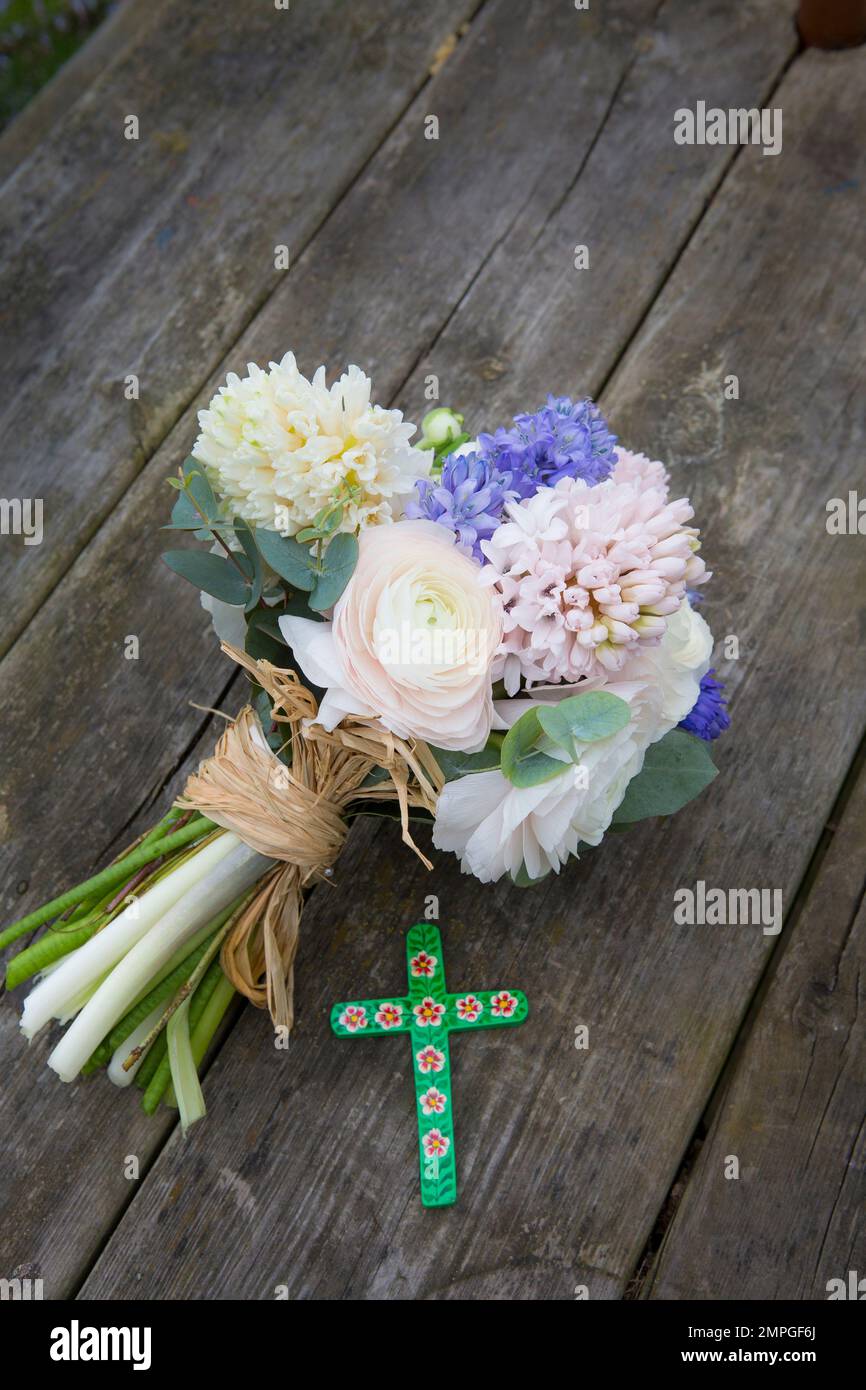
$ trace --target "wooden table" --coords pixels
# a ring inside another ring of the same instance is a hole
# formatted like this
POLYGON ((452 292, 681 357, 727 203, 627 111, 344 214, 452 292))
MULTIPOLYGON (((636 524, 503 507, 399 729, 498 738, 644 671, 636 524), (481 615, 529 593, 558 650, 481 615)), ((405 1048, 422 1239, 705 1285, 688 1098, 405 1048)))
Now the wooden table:
POLYGON ((50 1042, 20 1043, 14 999, 2 999, 0 1276, 35 1275, 52 1298, 574 1298, 826 1298, 828 1280, 866 1269, 863 1015, 866 668, 866 536, 827 534, 827 501, 864 487, 864 51, 799 52, 790 3, 609 0, 580 12, 564 1, 294 1, 287 11, 245 0, 214 8, 167 0, 130 0, 0 141, 4 262, 3 493, 44 499, 44 543, 2 536, 3 906, 6 920, 87 873, 164 809, 216 735, 205 706, 238 709, 245 688, 219 652, 194 593, 159 562, 170 474, 195 438, 195 414, 229 370, 295 350, 304 370, 356 361, 372 373, 378 398, 421 418, 426 377, 474 423, 495 426, 554 391, 597 396, 620 439, 666 461, 697 509, 714 578, 706 606, 734 713, 714 789, 677 819, 638 826, 533 891, 479 885, 442 854, 429 877, 385 821, 355 822, 333 887, 312 893, 297 971, 297 1026, 288 1052, 275 1050, 263 1015, 239 1009, 207 1069, 208 1118, 184 1141, 166 1111, 152 1121, 101 1078, 64 1089, 44 1065, 50 1042), (327 1025, 334 999, 384 994, 402 985, 402 935, 435 892, 453 980, 519 983, 534 1005, 526 1028, 454 1043, 462 1191, 456 1208, 429 1212, 419 1205, 409 1063, 401 1050, 341 1046, 327 1025), (673 892, 701 880, 712 887, 781 889, 786 917, 780 936, 753 926, 675 926, 673 892), (674 111, 702 100, 724 108, 781 107, 784 151, 674 143, 674 111), (290 270, 275 270, 276 246, 289 247, 290 270), (589 270, 575 269, 575 246, 589 247, 589 270), (124 139, 126 116, 139 117, 139 139, 124 139))

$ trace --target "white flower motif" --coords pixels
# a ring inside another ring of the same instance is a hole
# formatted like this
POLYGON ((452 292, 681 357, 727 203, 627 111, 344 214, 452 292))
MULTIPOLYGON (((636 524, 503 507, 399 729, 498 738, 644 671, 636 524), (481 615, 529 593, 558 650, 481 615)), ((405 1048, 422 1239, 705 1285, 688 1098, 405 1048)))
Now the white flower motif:
POLYGON ((200 432, 192 455, 206 465, 212 484, 232 515, 240 515, 249 522, 292 535, 310 523, 344 483, 358 491, 346 505, 340 529, 351 531, 371 524, 387 522, 402 514, 403 499, 413 492, 416 480, 429 474, 432 455, 409 444, 416 426, 403 422, 402 412, 371 404, 371 380, 354 365, 328 389, 323 366, 310 381, 299 372, 293 353, 287 353, 279 363, 271 363, 267 372, 250 363, 246 378, 231 373, 207 409, 199 413, 200 432))

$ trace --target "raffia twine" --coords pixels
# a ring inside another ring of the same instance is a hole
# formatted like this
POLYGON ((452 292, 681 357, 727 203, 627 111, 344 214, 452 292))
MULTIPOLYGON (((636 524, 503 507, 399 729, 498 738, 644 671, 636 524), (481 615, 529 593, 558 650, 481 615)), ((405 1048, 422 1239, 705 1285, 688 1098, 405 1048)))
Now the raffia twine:
POLYGON ((305 888, 331 868, 340 854, 347 832, 346 809, 352 802, 398 800, 403 840, 429 868, 433 867, 411 838, 409 827, 409 809, 422 807, 433 814, 444 777, 425 743, 399 739, 373 719, 347 717, 333 732, 311 722, 318 712, 317 701, 293 671, 284 670, 223 643, 223 650, 250 673, 271 699, 274 720, 285 729, 291 765, 278 759, 265 740, 256 713, 247 705, 221 735, 214 752, 189 778, 176 806, 201 811, 218 825, 232 831, 254 850, 277 861, 231 928, 222 947, 221 966, 235 988, 258 1007, 268 1007, 275 1026, 293 1027, 293 974, 305 888), (374 768, 383 768, 388 776, 367 787, 362 784, 374 768))

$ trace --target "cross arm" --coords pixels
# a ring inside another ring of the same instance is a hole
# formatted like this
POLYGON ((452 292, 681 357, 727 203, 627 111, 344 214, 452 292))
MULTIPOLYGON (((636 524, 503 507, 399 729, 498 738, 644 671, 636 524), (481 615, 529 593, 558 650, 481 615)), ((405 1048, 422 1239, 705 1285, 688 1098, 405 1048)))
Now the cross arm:
POLYGON ((351 1037, 375 1036, 408 1032, 411 1028, 413 1018, 411 1002, 409 998, 390 996, 385 998, 342 1002, 335 1004, 331 1011, 331 1028, 338 1036, 351 1037))
POLYGON ((501 987, 493 990, 466 991, 445 994, 446 1016, 449 1029, 453 1031, 461 1030, 514 1025, 522 1023, 528 1017, 528 1002, 524 993, 520 990, 501 987))

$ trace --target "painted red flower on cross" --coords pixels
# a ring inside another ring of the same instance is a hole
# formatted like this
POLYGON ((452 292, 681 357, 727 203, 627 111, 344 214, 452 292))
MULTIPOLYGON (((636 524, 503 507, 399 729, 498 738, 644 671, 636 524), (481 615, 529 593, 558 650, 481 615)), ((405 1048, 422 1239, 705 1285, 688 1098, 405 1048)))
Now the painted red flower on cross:
POLYGON ((375 1021, 385 1029, 397 1027, 402 1023, 403 1010, 401 1005, 393 1002, 383 1002, 378 1008, 375 1015, 375 1021))
POLYGON ((348 1031, 353 1032, 366 1028, 368 1023, 365 1006, 360 1005, 348 1005, 340 1016, 339 1021, 348 1031))
POLYGON ((450 1139, 437 1129, 430 1129, 423 1137, 423 1144, 426 1157, 430 1159, 444 1156, 450 1146, 450 1139))
POLYGON ((413 1011, 415 1015, 417 1026, 422 1027, 440 1027, 445 1009, 444 1005, 435 1001, 432 997, 427 996, 419 1004, 415 1005, 413 1011))
POLYGON ((471 994, 457 1000, 456 1005, 457 1014, 461 1021, 472 1023, 476 1021, 481 1015, 483 1011, 483 1003, 475 996, 471 994))
POLYGON ((439 1114, 444 1113, 447 1103, 447 1095, 432 1085, 427 1091, 419 1096, 419 1103, 424 1115, 439 1114))
POLYGON ((428 1045, 416 1054, 416 1059, 419 1071, 423 1074, 442 1071, 445 1063, 445 1054, 432 1045, 428 1045))
POLYGON ((513 1016, 518 1004, 517 998, 506 990, 502 990, 491 999, 490 1004, 491 1012, 494 1016, 506 1018, 513 1016))
POLYGON ((411 958, 410 967, 412 976, 419 977, 429 978, 433 976, 437 963, 437 958, 422 950, 418 954, 411 958))

